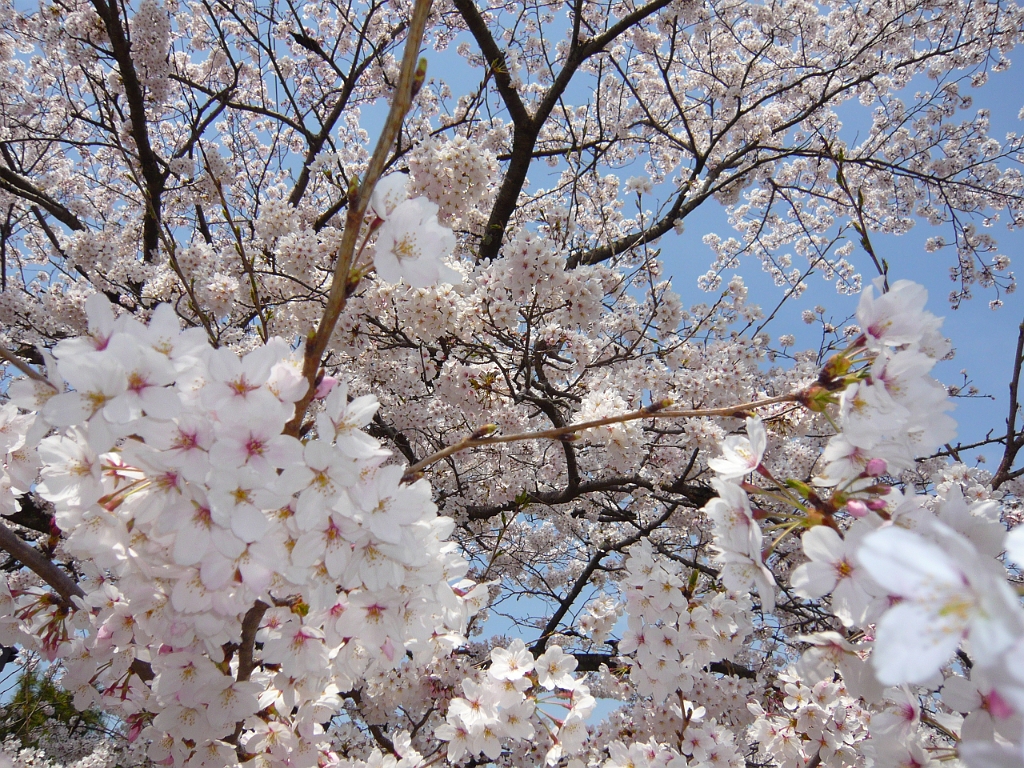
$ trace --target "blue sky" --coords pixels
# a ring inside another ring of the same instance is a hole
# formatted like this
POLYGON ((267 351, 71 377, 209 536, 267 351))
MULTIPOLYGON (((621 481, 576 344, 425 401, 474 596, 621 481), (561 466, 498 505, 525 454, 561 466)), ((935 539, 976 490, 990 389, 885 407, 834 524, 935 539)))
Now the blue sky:
MULTIPOLYGON (((923 249, 926 238, 942 234, 951 241, 951 229, 932 226, 921 220, 906 236, 871 235, 874 248, 889 263, 890 281, 907 278, 924 284, 929 292, 929 310, 945 319, 944 330, 956 349, 955 359, 938 364, 935 375, 946 384, 963 385, 961 370, 966 369, 969 381, 991 398, 958 398, 954 416, 960 424, 959 439, 966 443, 983 438, 987 431, 1005 429, 1010 371, 1018 326, 1024 318, 1024 291, 999 295, 1005 306, 993 312, 988 305, 997 295, 993 290, 975 288, 974 298, 953 310, 947 296, 956 285, 949 280, 949 269, 955 262, 955 253, 949 248, 930 254, 923 249)), ((723 207, 710 200, 687 217, 684 235, 668 234, 657 243, 667 276, 673 277, 673 286, 687 305, 714 298, 698 289, 696 279, 707 270, 715 255, 701 238, 711 231, 725 238, 735 235, 723 207)), ((970 120, 980 108, 991 113, 991 135, 1002 140, 1008 132, 1024 133, 1019 114, 1024 104, 1024 77, 1013 68, 992 74, 984 87, 961 89, 975 100, 970 109, 957 113, 955 120, 970 120)), ((801 311, 822 304, 834 319, 843 320, 856 310, 857 296, 840 296, 832 284, 815 275, 809 279, 810 287, 800 298, 787 302, 767 330, 776 340, 781 333, 797 335, 796 349, 816 348, 821 334, 801 322, 801 311)), ((428 74, 447 80, 456 95, 477 85, 483 70, 470 68, 454 49, 465 39, 476 49, 468 34, 461 34, 444 53, 427 50, 428 74)), ((769 313, 784 295, 753 257, 746 257, 738 270, 750 289, 750 299, 769 313)), ((870 127, 871 111, 854 100, 839 107, 844 139, 851 145, 870 127)), ((986 232, 999 240, 1000 250, 1012 260, 1011 269, 1017 271, 1024 262, 1024 232, 1009 232, 1002 221, 986 232)), ((562 170, 535 163, 530 172, 530 187, 544 187, 562 170)), ((860 269, 866 285, 876 274, 866 255, 859 248, 850 259, 860 269)), ((591 84, 581 75, 568 98, 584 102, 589 98, 591 84)), ((621 180, 643 173, 643 157, 629 167, 604 170, 618 175, 621 180)), ((999 459, 999 445, 963 455, 965 462, 984 452, 991 464, 999 459)), ((364 112, 364 124, 372 134, 378 105, 382 116, 386 106, 381 103, 364 112)), ((906 90, 927 89, 931 83, 922 78, 906 90)), ((666 185, 656 191, 663 200, 671 191, 666 185)), ((733 272, 722 275, 726 283, 733 272)))
MULTIPOLYGON (((921 283, 929 290, 928 310, 945 319, 944 332, 954 342, 955 359, 938 364, 935 375, 946 384, 963 384, 962 368, 967 370, 970 381, 991 398, 959 398, 953 415, 959 423, 959 439, 966 444, 983 438, 988 430, 1004 430, 1009 403, 1008 387, 1019 325, 1024 319, 1024 290, 1000 297, 1005 305, 996 311, 989 308, 989 301, 997 297, 994 291, 975 288, 974 297, 953 310, 947 296, 956 285, 949 280, 949 269, 955 262, 955 254, 948 249, 928 254, 923 247, 928 236, 949 235, 949 231, 920 221, 906 236, 872 234, 872 244, 889 263, 891 280, 908 279, 921 283)), ((709 203, 688 216, 684 236, 668 235, 659 243, 667 274, 674 276, 674 288, 688 301, 705 301, 708 296, 695 287, 695 279, 714 258, 710 248, 702 242, 703 235, 712 231, 726 237, 733 233, 723 207, 709 203)), ((987 86, 969 90, 975 101, 970 110, 959 113, 958 119, 969 119, 977 109, 990 109, 992 135, 1002 140, 1008 132, 1024 133, 1019 114, 1024 104, 1024 78, 1013 68, 991 76, 987 86)), ((807 293, 788 303, 768 329, 774 339, 784 332, 798 334, 798 349, 817 345, 817 335, 799 320, 801 311, 821 304, 840 320, 855 310, 857 297, 837 295, 834 285, 812 275, 807 293)), ((770 313, 783 294, 752 256, 737 271, 749 286, 751 300, 770 313)), ((1011 257, 1011 269, 1024 277, 1024 231, 1010 232, 1001 221, 987 231, 999 241, 999 252, 1011 257)), ((869 126, 870 112, 855 102, 842 108, 845 136, 849 140, 869 126)), ((866 285, 876 273, 862 250, 850 257, 863 273, 866 285)), ((1001 454, 999 445, 963 454, 965 462, 984 452, 992 469, 1001 454)))

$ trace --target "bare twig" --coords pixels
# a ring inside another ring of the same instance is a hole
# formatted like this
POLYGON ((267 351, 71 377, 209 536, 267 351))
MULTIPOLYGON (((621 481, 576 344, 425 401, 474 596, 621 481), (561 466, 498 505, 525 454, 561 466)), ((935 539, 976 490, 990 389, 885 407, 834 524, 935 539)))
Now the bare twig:
POLYGON ((410 481, 416 478, 421 470, 449 456, 470 448, 506 443, 540 439, 560 440, 569 438, 577 433, 593 428, 647 418, 696 418, 717 416, 734 417, 743 415, 758 408, 781 403, 799 402, 801 393, 792 393, 785 395, 743 403, 728 407, 691 410, 672 410, 664 407, 650 406, 638 410, 600 419, 572 424, 563 427, 518 434, 491 436, 495 426, 489 425, 478 430, 454 444, 434 453, 408 468, 402 480, 410 481))
POLYGON ((1006 423, 1007 427, 1003 456, 993 477, 992 484, 993 489, 998 489, 1001 484, 1011 477, 1011 468, 1019 451, 1024 445, 1024 435, 1017 435, 1016 430, 1017 411, 1019 407, 1019 390, 1021 371, 1024 364, 1024 321, 1019 325, 1019 333, 1015 352, 1013 373, 1009 387, 1010 391, 1010 399, 1009 410, 1006 423))
POLYGON ((285 434, 298 435, 305 412, 315 393, 314 382, 324 354, 338 319, 346 304, 350 288, 350 275, 358 239, 373 190, 384 170, 387 160, 398 137, 406 115, 410 109, 418 86, 425 76, 425 61, 419 60, 419 51, 431 5, 431 0, 415 0, 398 81, 389 113, 361 183, 353 182, 344 230, 327 303, 317 329, 307 339, 304 353, 303 374, 309 384, 307 392, 296 404, 294 416, 286 427, 285 434))

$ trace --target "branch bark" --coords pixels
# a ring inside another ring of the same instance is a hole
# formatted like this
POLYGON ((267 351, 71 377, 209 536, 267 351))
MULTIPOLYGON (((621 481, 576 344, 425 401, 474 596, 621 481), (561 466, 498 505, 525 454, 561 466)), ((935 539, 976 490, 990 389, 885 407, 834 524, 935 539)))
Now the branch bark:
POLYGON ((1015 352, 1013 372, 1009 387, 1010 393, 1010 399, 1009 410, 1006 422, 1007 426, 1003 456, 993 477, 992 484, 993 489, 997 489, 1012 476, 1012 467, 1018 453, 1024 445, 1024 433, 1018 434, 1016 428, 1017 412, 1020 406, 1019 402, 1021 370, 1024 365, 1024 321, 1019 325, 1019 333, 1015 352))
POLYGON ((418 69, 419 51, 431 5, 431 0, 416 0, 411 19, 398 82, 390 110, 363 179, 351 192, 345 227, 326 306, 317 328, 306 341, 302 374, 309 384, 306 395, 296 403, 295 414, 284 430, 286 434, 297 436, 301 429, 302 420, 315 392, 314 383, 336 323, 347 302, 350 286, 350 275, 358 239, 373 190, 384 170, 387 160, 398 137, 406 115, 411 107, 418 85, 422 83, 425 72, 418 69))
POLYGON ((730 407, 692 410, 674 410, 650 406, 616 416, 568 425, 563 427, 509 435, 490 436, 496 427, 488 424, 462 440, 435 453, 408 468, 403 480, 408 481, 414 480, 423 469, 449 456, 471 448, 528 440, 545 439, 559 440, 570 439, 577 433, 593 428, 647 418, 698 418, 714 416, 736 417, 765 406, 782 403, 800 402, 801 393, 793 393, 739 404, 730 407))
POLYGON ((508 110, 514 125, 513 146, 501 185, 495 199, 478 255, 478 260, 494 259, 499 253, 508 224, 515 210, 529 170, 541 129, 580 66, 589 58, 602 50, 620 35, 669 4, 670 0, 655 0, 626 15, 602 33, 571 48, 564 65, 531 115, 512 85, 504 54, 498 46, 472 0, 454 0, 456 6, 491 66, 499 92, 508 110))

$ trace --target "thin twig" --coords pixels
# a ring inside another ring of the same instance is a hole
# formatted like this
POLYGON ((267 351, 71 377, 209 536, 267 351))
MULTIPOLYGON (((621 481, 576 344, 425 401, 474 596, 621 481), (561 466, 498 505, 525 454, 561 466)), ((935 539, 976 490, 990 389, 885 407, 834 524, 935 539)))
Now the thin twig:
POLYGON ((1024 321, 1019 325, 1019 333, 1015 352, 1013 373, 1009 387, 1010 391, 1010 398, 1009 411, 1006 422, 1007 428, 1003 455, 998 468, 993 477, 992 486, 995 490, 1010 477, 1011 468, 1017 454, 1024 443, 1024 439, 1016 434, 1016 419, 1019 406, 1019 391, 1021 371, 1024 364, 1024 321))
POLYGON ((417 89, 425 76, 425 62, 419 60, 419 51, 431 6, 431 0, 416 0, 410 20, 400 74, 389 113, 362 181, 352 186, 344 230, 329 294, 323 314, 316 330, 307 338, 303 366, 303 375, 309 383, 308 392, 296 404, 294 416, 286 427, 286 434, 298 435, 305 412, 315 393, 314 381, 337 321, 346 304, 350 288, 350 275, 357 243, 371 195, 385 168, 417 89))
POLYGON ((694 418, 718 416, 733 417, 743 415, 758 408, 779 403, 798 402, 802 396, 799 392, 720 408, 689 410, 672 410, 664 407, 648 406, 635 411, 595 420, 572 424, 562 427, 532 432, 493 436, 494 425, 487 425, 454 444, 440 450, 408 468, 403 478, 406 482, 416 479, 421 470, 449 456, 470 448, 506 443, 540 439, 563 439, 588 429, 647 418, 694 418))

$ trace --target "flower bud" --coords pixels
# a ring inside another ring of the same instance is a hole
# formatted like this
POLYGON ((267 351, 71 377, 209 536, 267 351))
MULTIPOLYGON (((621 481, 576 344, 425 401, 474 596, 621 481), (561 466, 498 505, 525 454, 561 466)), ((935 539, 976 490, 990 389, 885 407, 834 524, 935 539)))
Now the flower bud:
POLYGON ((318 384, 313 398, 318 400, 327 397, 337 384, 338 382, 337 378, 330 376, 324 376, 318 384))
POLYGON ((885 460, 880 458, 872 458, 867 464, 864 473, 865 476, 874 477, 878 477, 886 473, 887 469, 887 464, 885 460))
POLYGON ((862 500, 852 499, 847 502, 846 507, 847 512, 852 516, 856 518, 863 518, 868 514, 869 508, 862 500))

